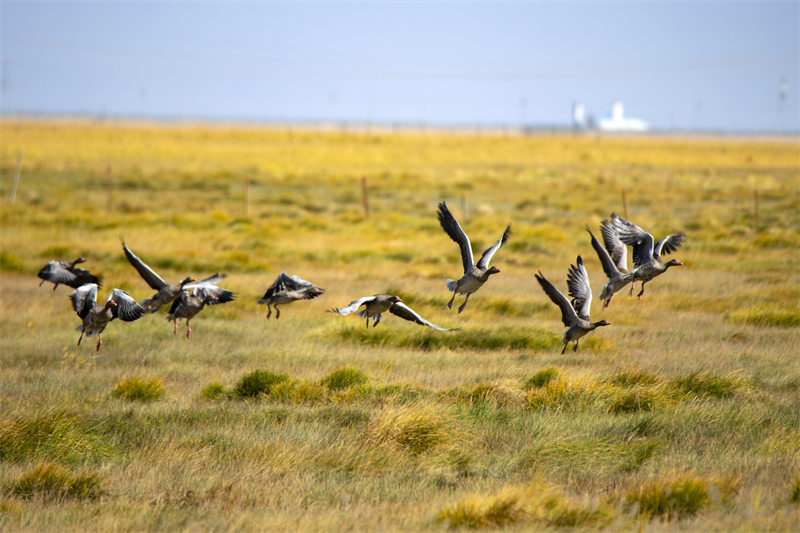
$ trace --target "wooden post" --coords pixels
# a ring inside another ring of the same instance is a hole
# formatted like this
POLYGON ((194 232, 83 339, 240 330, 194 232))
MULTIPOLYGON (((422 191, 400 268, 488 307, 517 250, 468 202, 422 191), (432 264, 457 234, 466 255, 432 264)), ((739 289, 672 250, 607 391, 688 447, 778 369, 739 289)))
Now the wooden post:
POLYGON ((754 232, 757 234, 759 231, 759 198, 758 189, 754 189, 754 232))
POLYGON ((243 214, 245 217, 248 216, 249 207, 250 187, 250 180, 246 179, 244 183, 243 196, 243 214))
POLYGON ((623 203, 625 218, 627 221, 629 218, 628 209, 627 192, 624 188, 622 194, 623 203))
POLYGON ((361 181, 362 197, 362 203, 363 205, 365 218, 369 218, 369 201, 368 196, 367 181, 366 177, 362 177, 361 181))
POLYGON ((17 162, 13 179, 13 181, 9 199, 11 204, 14 204, 20 176, 23 157, 23 153, 20 151, 18 154, 17 162))
POLYGON ((112 186, 111 169, 110 165, 107 165, 106 170, 106 175, 107 197, 107 210, 110 211, 112 210, 112 186))

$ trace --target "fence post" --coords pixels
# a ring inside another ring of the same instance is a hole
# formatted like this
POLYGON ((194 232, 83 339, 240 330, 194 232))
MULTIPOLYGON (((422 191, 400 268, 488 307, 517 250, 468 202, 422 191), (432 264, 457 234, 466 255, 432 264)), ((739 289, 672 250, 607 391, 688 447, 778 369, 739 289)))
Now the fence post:
POLYGON ((21 167, 23 158, 23 153, 21 150, 18 154, 17 162, 13 179, 13 181, 9 199, 11 204, 14 204, 19 180, 21 171, 21 167))
POLYGON ((369 204, 367 182, 367 178, 363 176, 361 180, 362 198, 362 203, 363 205, 365 218, 369 218, 369 204))

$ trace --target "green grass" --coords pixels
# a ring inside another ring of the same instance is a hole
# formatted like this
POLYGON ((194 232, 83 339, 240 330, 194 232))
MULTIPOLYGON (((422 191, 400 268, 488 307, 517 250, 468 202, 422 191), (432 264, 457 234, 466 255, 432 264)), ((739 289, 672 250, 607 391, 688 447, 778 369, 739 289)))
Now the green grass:
POLYGON ((144 379, 133 376, 131 376, 118 383, 113 390, 111 395, 115 398, 121 398, 128 401, 147 402, 151 402, 160 399, 164 394, 164 388, 161 379, 144 379))
POLYGON ((16 203, 0 209, 0 531, 292 530, 297 531, 442 531, 452 527, 530 531, 794 531, 800 520, 798 485, 800 357, 798 230, 800 222, 798 143, 786 140, 589 137, 289 130, 253 127, 0 120, 0 197, 6 198, 18 151, 26 155, 16 203), (596 296, 605 279, 584 227, 595 229, 612 210, 623 214, 622 191, 628 199, 628 219, 660 236, 686 230, 687 242, 672 255, 685 263, 648 284, 643 301, 619 292, 605 310, 595 299, 591 318, 613 322, 581 339, 579 350, 561 354, 561 315, 532 277, 539 270, 565 291, 567 267, 581 253, 596 296), (163 310, 129 323, 115 319, 105 330, 101 349, 77 341, 79 320, 68 302, 69 287, 38 286, 37 272, 49 259, 89 258, 82 266, 105 276, 100 302, 117 286, 141 301, 153 292, 122 256, 120 236, 168 282, 226 272, 222 286, 238 293, 235 302, 206 308, 192 321, 193 337, 174 336, 163 310), (436 204, 446 199, 479 254, 511 223, 515 232, 491 262, 503 270, 471 297, 463 313, 444 307, 451 295, 443 282, 462 272, 459 250, 437 224, 436 204), (430 322, 459 331, 438 332, 385 313, 379 327, 365 328, 363 319, 324 312, 360 297, 385 292, 396 294, 430 322), (284 306, 278 321, 255 302, 283 269, 328 289, 321 297, 284 306), (760 232, 752 231, 752 197, 759 188, 760 232), (360 186, 367 177, 371 214, 364 216, 360 186), (112 206, 107 209, 106 166, 112 167, 112 206), (131 399, 111 394, 121 382, 131 399), (244 204, 244 180, 249 181, 249 205, 244 204))

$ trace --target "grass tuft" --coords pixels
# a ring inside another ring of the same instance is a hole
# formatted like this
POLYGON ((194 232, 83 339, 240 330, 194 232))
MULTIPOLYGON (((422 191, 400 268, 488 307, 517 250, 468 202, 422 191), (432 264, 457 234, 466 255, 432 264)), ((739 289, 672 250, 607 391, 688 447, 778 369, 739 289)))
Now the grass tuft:
POLYGON ((759 326, 773 326, 790 328, 800 326, 800 310, 777 309, 770 307, 754 307, 739 310, 726 314, 725 318, 730 321, 736 323, 741 323, 759 326))
POLYGON ((38 458, 68 462, 75 462, 99 458, 107 455, 109 451, 108 446, 96 435, 80 426, 76 419, 61 412, 31 418, 23 417, 0 423, 0 459, 10 461, 23 461, 38 458))
POLYGON ((112 392, 112 396, 116 398, 121 398, 130 401, 149 402, 157 400, 162 397, 164 393, 163 384, 160 379, 155 379, 144 380, 140 378, 132 376, 125 379, 117 384, 112 392))
POLYGON ((203 397, 207 400, 214 401, 219 400, 223 398, 225 394, 225 388, 223 384, 217 382, 213 382, 204 387, 201 393, 203 397))
POLYGON ((389 443, 409 452, 413 455, 417 455, 432 449, 449 440, 452 434, 443 416, 435 413, 433 408, 414 405, 398 408, 386 407, 372 419, 367 430, 367 441, 371 444, 382 444, 389 443))
POLYGON ((329 375, 321 380, 321 384, 333 391, 337 391, 350 388, 354 386, 364 384, 368 381, 368 377, 364 372, 357 368, 351 367, 343 367, 333 372, 329 375))
POLYGON ((59 499, 63 498, 78 499, 95 499, 101 495, 100 478, 94 474, 77 474, 62 466, 51 463, 44 463, 23 474, 18 479, 5 483, 5 490, 10 494, 24 498, 29 498, 37 495, 41 495, 49 499, 59 499))
POLYGON ((795 503, 800 503, 800 476, 795 480, 791 489, 790 496, 790 502, 795 503))
POLYGON ((511 406, 521 406, 525 404, 525 393, 519 389, 509 380, 501 380, 483 384, 476 385, 470 392, 468 397, 471 402, 489 402, 498 407, 511 406))
POLYGON ((555 379, 560 377, 561 373, 559 369, 553 367, 549 367, 538 372, 528 379, 523 386, 524 391, 535 388, 540 388, 546 385, 555 379))
POLYGON ((638 507, 638 514, 649 518, 662 517, 668 519, 679 519, 693 515, 710 502, 707 483, 702 479, 688 475, 679 478, 646 482, 628 492, 625 499, 628 506, 633 507, 638 507))
POLYGON ((672 385, 679 391, 685 394, 692 394, 700 396, 708 396, 716 398, 723 398, 732 396, 735 391, 741 386, 740 380, 733 377, 722 377, 707 373, 694 372, 687 375, 676 378, 672 381, 672 385))
POLYGON ((262 370, 255 370, 244 375, 233 390, 233 396, 240 398, 252 398, 263 394, 269 395, 273 387, 278 384, 289 380, 291 378, 286 374, 280 374, 262 370))

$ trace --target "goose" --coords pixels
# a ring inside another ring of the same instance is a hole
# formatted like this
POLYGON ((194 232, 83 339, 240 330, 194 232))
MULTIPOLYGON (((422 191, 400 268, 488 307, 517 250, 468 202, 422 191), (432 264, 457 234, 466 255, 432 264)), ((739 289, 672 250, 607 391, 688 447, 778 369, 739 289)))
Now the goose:
POLYGON ((276 321, 280 316, 280 311, 277 304, 288 304, 297 300, 308 299, 312 299, 323 294, 325 290, 316 286, 311 283, 296 276, 288 276, 284 270, 267 289, 263 297, 257 300, 257 304, 262 304, 268 306, 268 312, 267 319, 271 317, 272 310, 271 306, 274 305, 276 312, 276 321))
POLYGON ((600 326, 606 326, 611 324, 606 320, 592 322, 590 318, 590 312, 592 293, 588 277, 581 256, 577 256, 577 265, 570 265, 568 273, 568 285, 571 302, 550 282, 546 279, 540 271, 534 275, 544 291, 549 297, 561 310, 563 323, 568 329, 564 334, 562 341, 564 345, 561 354, 565 353, 569 342, 574 341, 574 351, 577 351, 580 338, 600 326))
POLYGON ((217 286, 218 282, 225 278, 225 274, 218 274, 200 282, 184 286, 180 294, 173 302, 166 319, 174 323, 173 335, 177 335, 178 327, 178 319, 182 318, 186 319, 187 332, 185 336, 189 339, 192 331, 189 322, 196 315, 207 305, 213 305, 230 302, 235 298, 235 293, 217 286))
POLYGON ((605 247, 600 243, 588 226, 585 226, 591 237, 591 242, 600 260, 603 269, 608 279, 599 296, 599 300, 603 301, 603 309, 608 306, 613 295, 626 286, 631 279, 631 275, 627 272, 627 249, 620 239, 609 220, 603 220, 601 224, 601 231, 605 247))
POLYGON ((96 303, 98 284, 91 283, 80 286, 70 296, 73 308, 82 320, 82 326, 77 329, 82 332, 77 343, 79 346, 85 332, 88 337, 97 333, 99 338, 96 348, 98 352, 102 342, 102 332, 110 322, 116 318, 129 322, 139 319, 144 313, 144 309, 127 293, 117 288, 113 289, 110 296, 102 306, 96 303))
POLYGON ((478 263, 474 264, 470 240, 451 213, 443 200, 438 206, 438 218, 442 227, 451 239, 459 245, 461 253, 464 271, 464 275, 458 280, 446 279, 446 285, 449 291, 453 292, 453 296, 447 305, 448 309, 452 308, 453 302, 457 294, 467 295, 464 302, 458 309, 458 314, 463 311, 471 294, 475 292, 494 274, 499 273, 500 269, 494 266, 488 267, 491 259, 500 246, 507 241, 511 231, 511 225, 507 226, 501 238, 492 246, 484 251, 478 263))
POLYGON ((644 293, 644 285, 673 266, 683 266, 682 262, 675 258, 665 263, 661 260, 661 255, 670 253, 680 247, 685 238, 685 233, 681 232, 668 235, 654 244, 653 236, 634 224, 612 213, 611 217, 615 230, 622 242, 633 247, 633 260, 635 268, 631 273, 631 288, 628 296, 632 296, 636 280, 642 282, 641 290, 637 296, 641 300, 644 293))
POLYGON ((146 313, 152 313, 158 310, 160 306, 168 304, 178 297, 185 285, 197 280, 192 277, 186 277, 177 284, 168 284, 154 271, 140 259, 128 248, 123 239, 122 244, 125 255, 130 263, 151 288, 157 291, 153 296, 142 301, 142 305, 146 313))
POLYGON ((357 314, 362 317, 366 318, 366 327, 369 327, 369 319, 374 318, 373 328, 377 326, 381 319, 381 314, 387 311, 401 318, 441 331, 453 331, 453 329, 447 329, 436 325, 424 319, 418 314, 403 303, 400 297, 386 294, 378 294, 376 295, 363 297, 353 301, 346 307, 342 308, 333 308, 328 311, 344 316, 356 311, 363 304, 365 308, 357 314))
POLYGON ((47 281, 54 283, 53 291, 57 288, 59 284, 67 285, 73 288, 77 288, 85 284, 92 283, 102 287, 102 276, 92 274, 88 271, 84 269, 75 267, 77 264, 86 262, 86 258, 80 256, 72 262, 63 260, 55 261, 50 261, 38 272, 37 276, 43 280, 39 283, 40 288, 44 282, 47 281))

